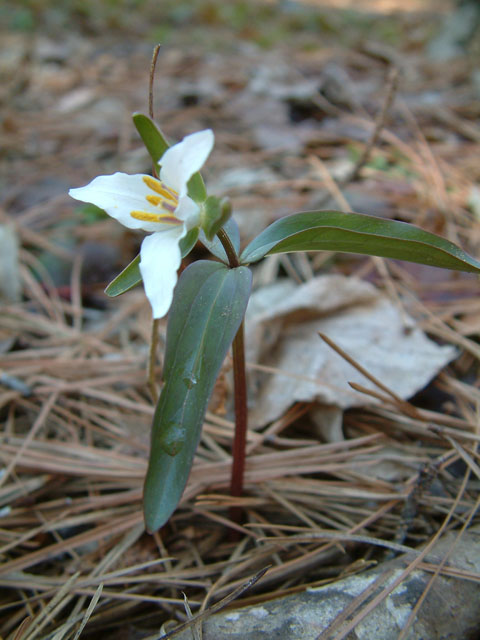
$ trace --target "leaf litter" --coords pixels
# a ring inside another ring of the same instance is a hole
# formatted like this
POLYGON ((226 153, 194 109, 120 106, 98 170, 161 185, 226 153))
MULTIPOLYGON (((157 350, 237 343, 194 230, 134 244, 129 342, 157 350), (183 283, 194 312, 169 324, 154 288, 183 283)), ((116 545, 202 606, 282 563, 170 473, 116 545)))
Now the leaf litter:
MULTIPOLYGON (((180 508, 162 532, 148 537, 142 530, 141 499, 153 409, 145 378, 151 327, 149 307, 140 289, 108 302, 101 289, 137 253, 140 239, 129 231, 114 231, 99 212, 77 209, 65 192, 99 173, 149 171, 148 160, 129 121, 145 91, 151 47, 73 32, 56 41, 47 23, 33 38, 15 31, 5 33, 10 54, 2 56, 3 146, 1 224, 20 241, 17 275, 23 289, 20 303, 14 295, 2 301, 0 320, 0 407, 2 413, 0 499, 1 587, 0 636, 16 638, 135 637, 157 637, 166 620, 189 624, 231 593, 236 605, 259 603, 324 585, 385 562, 395 550, 434 547, 438 532, 468 536, 468 527, 478 520, 478 281, 470 276, 393 261, 324 254, 284 256, 268 259, 255 269, 256 287, 280 287, 286 297, 293 280, 299 292, 321 281, 354 287, 348 302, 338 305, 355 320, 355 295, 390 308, 386 329, 405 326, 404 341, 423 331, 440 361, 413 365, 421 381, 388 379, 364 356, 372 352, 371 342, 354 350, 321 323, 341 324, 338 316, 312 310, 313 295, 303 305, 315 346, 301 346, 302 354, 326 353, 340 365, 343 357, 321 342, 319 330, 356 361, 335 385, 342 397, 359 399, 352 404, 327 396, 328 402, 347 411, 323 408, 317 372, 294 375, 315 378, 315 394, 291 396, 291 364, 267 361, 262 372, 268 386, 280 375, 286 395, 262 422, 259 400, 252 401, 248 448, 245 496, 233 499, 228 496, 232 433, 228 360, 217 385, 204 426, 204 434, 180 508), (234 526, 227 515, 232 504, 243 508, 244 524, 234 526)), ((466 59, 439 66, 424 56, 419 45, 426 36, 420 14, 403 14, 401 48, 358 35, 355 26, 344 24, 351 44, 341 47, 327 33, 323 47, 299 45, 308 34, 301 22, 268 53, 255 41, 256 33, 232 31, 215 12, 198 14, 201 30, 186 22, 184 49, 176 42, 164 47, 156 101, 161 125, 174 140, 199 127, 214 126, 219 143, 204 177, 232 199, 245 242, 263 226, 289 212, 331 205, 414 222, 463 245, 472 255, 479 255, 480 235, 473 195, 478 189, 478 104, 466 59), (388 65, 397 63, 401 52, 399 88, 382 119, 388 65), (200 30, 217 35, 222 44, 208 49, 200 30)), ((456 585, 478 583, 479 574, 444 553, 429 564, 433 579, 456 574, 456 585)), ((331 621, 330 632, 344 635, 389 596, 386 588, 372 601, 360 596, 353 616, 331 621)), ((292 345, 273 312, 267 330, 292 345)), ((307 321, 291 309, 291 336, 307 321)), ((341 14, 324 12, 323 19, 334 32, 341 14)), ((399 351, 394 342, 380 364, 392 364, 399 351)), ((156 370, 160 380, 162 359, 159 348, 156 370)), ((263 335, 257 341, 272 359, 263 335)), ((415 567, 402 564, 404 576, 415 567)), ((252 373, 260 369, 251 356, 252 373)), ((166 336, 161 322, 160 345, 166 336)))
POLYGON ((262 427, 280 417, 295 402, 316 402, 343 408, 365 405, 376 401, 349 388, 354 383, 375 386, 349 363, 342 359, 326 345, 319 343, 318 333, 324 333, 335 343, 341 345, 355 361, 359 362, 386 386, 395 390, 397 396, 407 399, 426 386, 431 379, 457 355, 456 349, 448 345, 438 346, 416 327, 414 321, 385 296, 381 295, 371 284, 350 276, 328 275, 313 278, 300 285, 290 280, 283 280, 266 287, 259 288, 251 298, 246 326, 247 341, 247 356, 253 368, 268 372, 264 384, 257 380, 253 384, 259 390, 251 395, 252 409, 249 418, 252 427, 262 427), (256 367, 261 355, 260 367, 256 367))

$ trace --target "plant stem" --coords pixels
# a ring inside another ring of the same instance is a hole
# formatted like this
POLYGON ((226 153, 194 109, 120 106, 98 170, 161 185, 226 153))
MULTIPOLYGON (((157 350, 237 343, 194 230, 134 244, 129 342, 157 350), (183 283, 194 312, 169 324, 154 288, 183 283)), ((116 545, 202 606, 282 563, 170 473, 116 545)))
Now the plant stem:
MULTIPOLYGON (((242 495, 246 452, 247 420, 247 390, 245 370, 244 325, 243 319, 234 339, 232 347, 233 353, 234 390, 235 404, 235 431, 233 447, 233 457, 230 488, 231 496, 238 497, 242 495)), ((240 515, 240 510, 237 508, 232 508, 231 516, 235 513, 240 515)), ((236 516, 232 519, 237 520, 236 516)))
POLYGON ((226 233, 222 227, 217 233, 217 237, 218 237, 227 255, 230 267, 233 268, 240 266, 240 263, 236 252, 227 233, 226 233))
MULTIPOLYGON (((245 365, 244 330, 244 321, 242 321, 232 344, 233 358, 235 413, 235 430, 232 456, 233 454, 230 489, 231 496, 238 497, 242 495, 243 488, 246 448, 247 424, 247 391, 245 365)), ((227 255, 230 268, 241 266, 237 254, 226 232, 220 228, 217 235, 223 246, 227 255)), ((230 511, 231 519, 235 522, 240 522, 242 511, 240 507, 232 507, 230 511)))
POLYGON ((156 404, 158 400, 158 394, 155 382, 155 366, 156 354, 158 343, 158 333, 159 319, 153 319, 152 324, 150 347, 149 351, 148 372, 148 384, 154 404, 156 404))

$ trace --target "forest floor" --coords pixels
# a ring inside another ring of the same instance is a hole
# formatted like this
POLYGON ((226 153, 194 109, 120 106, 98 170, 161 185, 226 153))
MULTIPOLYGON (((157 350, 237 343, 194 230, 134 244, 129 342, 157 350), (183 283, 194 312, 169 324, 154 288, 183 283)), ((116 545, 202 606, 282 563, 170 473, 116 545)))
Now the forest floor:
MULTIPOLYGON (((147 112, 150 61, 154 44, 162 42, 157 68, 154 106, 156 119, 171 141, 208 127, 215 131, 215 148, 202 174, 210 192, 230 196, 244 244, 275 219, 297 211, 328 208, 355 211, 409 222, 453 240, 473 256, 480 256, 480 85, 475 44, 462 55, 444 60, 430 48, 452 3, 390 1, 272 2, 152 2, 32 2, 3 5, 0 58, 0 273, 0 395, 2 471, 0 477, 0 637, 21 639, 74 638, 83 619, 82 638, 152 638, 168 620, 185 621, 184 593, 194 615, 231 593, 268 565, 267 574, 229 606, 251 604, 325 584, 385 561, 393 551, 371 543, 376 539, 415 548, 450 530, 462 534, 478 520, 479 458, 480 285, 476 276, 395 261, 339 254, 300 254, 266 259, 254 269, 255 291, 290 280, 300 287, 318 277, 361 280, 396 309, 405 334, 423 331, 446 358, 400 402, 395 382, 381 378, 390 395, 351 368, 345 375, 345 385, 358 374, 363 390, 347 401, 343 387, 327 400, 307 376, 296 375, 296 395, 262 423, 264 397, 254 395, 276 374, 286 389, 295 386, 277 360, 249 360, 252 400, 245 496, 234 502, 245 510, 241 526, 230 523, 228 492, 232 435, 230 361, 225 364, 206 417, 202 439, 181 505, 162 532, 148 536, 143 527, 141 500, 154 407, 146 383, 152 312, 140 286, 117 299, 106 298, 103 288, 138 252, 142 236, 122 228, 100 211, 72 200, 66 192, 102 174, 149 172, 150 162, 130 119, 133 111, 147 112), (237 540, 228 535, 232 526, 240 533, 237 540)), ((279 330, 288 345, 292 324, 313 321, 295 310, 279 330)), ((412 381, 432 364, 413 360, 412 381)), ((388 326, 378 328, 378 341, 389 344, 388 326)), ((396 346, 392 341, 383 359, 393 358, 396 346)), ((354 304, 346 298, 335 311, 339 312, 354 304)), ((159 348, 157 372, 161 380, 162 352, 159 348)), ((207 255, 199 245, 191 257, 207 255)), ((161 346, 167 322, 161 321, 161 346)), ((474 571, 464 579, 480 581, 474 571)))

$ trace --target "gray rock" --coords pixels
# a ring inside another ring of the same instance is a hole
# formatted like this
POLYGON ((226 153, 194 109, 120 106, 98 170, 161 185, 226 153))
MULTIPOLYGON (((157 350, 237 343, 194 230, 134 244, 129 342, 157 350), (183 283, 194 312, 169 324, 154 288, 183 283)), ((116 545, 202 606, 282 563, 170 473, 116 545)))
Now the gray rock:
MULTIPOLYGON (((371 570, 339 580, 331 584, 261 604, 215 614, 203 623, 203 640, 313 640, 334 637, 326 629, 350 606, 349 616, 334 628, 336 635, 385 588, 394 583, 414 558, 413 554, 402 555, 371 570), (367 589, 371 591, 365 599, 361 596, 367 589)), ((407 635, 405 640, 470 638, 476 638, 480 623, 480 583, 439 574, 407 635)), ((431 571, 415 570, 407 576, 359 622, 346 636, 351 640, 396 640, 407 623, 409 617, 432 577, 431 571)), ((446 566, 452 566, 478 575, 480 571, 480 531, 478 527, 466 533, 456 542, 458 532, 451 532, 444 536, 426 558, 427 562, 438 564, 446 553, 452 551, 446 566)), ((192 630, 188 629, 174 636, 176 640, 192 640, 192 630)))

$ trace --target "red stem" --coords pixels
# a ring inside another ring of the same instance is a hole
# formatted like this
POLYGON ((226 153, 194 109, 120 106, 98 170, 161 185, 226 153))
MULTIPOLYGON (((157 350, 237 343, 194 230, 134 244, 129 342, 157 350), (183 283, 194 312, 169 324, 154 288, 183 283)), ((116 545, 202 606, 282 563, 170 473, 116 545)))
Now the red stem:
POLYGON ((246 452, 247 420, 247 391, 245 369, 244 332, 244 323, 243 319, 232 345, 233 351, 234 392, 235 400, 235 431, 233 447, 233 457, 230 490, 232 496, 237 497, 242 495, 246 452))
MULTIPOLYGON (((230 489, 231 497, 241 497, 243 490, 244 475, 246 452, 247 422, 247 391, 245 367, 244 328, 243 319, 232 344, 233 358, 235 412, 235 430, 232 456, 233 454, 230 489)), ((226 252, 230 268, 239 267, 239 260, 227 234, 222 228, 217 234, 226 252)), ((235 522, 240 522, 242 515, 242 508, 233 506, 230 510, 230 517, 235 522)))

